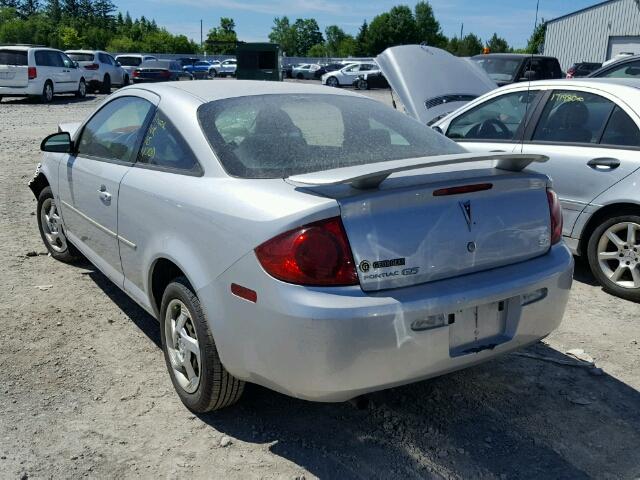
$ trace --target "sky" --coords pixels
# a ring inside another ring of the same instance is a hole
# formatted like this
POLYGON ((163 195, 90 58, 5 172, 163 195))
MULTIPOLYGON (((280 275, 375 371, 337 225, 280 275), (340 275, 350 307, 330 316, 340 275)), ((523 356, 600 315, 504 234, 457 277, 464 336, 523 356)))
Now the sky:
MULTIPOLYGON (((399 0, 114 0, 119 10, 128 11, 134 17, 144 16, 155 19, 157 23, 175 34, 183 34, 198 42, 200 38, 200 22, 202 18, 205 39, 208 30, 218 24, 221 16, 234 18, 239 39, 246 41, 266 41, 275 17, 287 15, 293 22, 296 18, 315 18, 323 31, 327 25, 336 24, 348 33, 355 35, 364 20, 370 22, 373 17, 388 10, 394 5, 403 4, 413 7, 417 1, 399 0)), ((445 34, 450 37, 459 35, 463 23, 465 34, 471 32, 479 35, 482 40, 487 40, 495 31, 516 48, 525 46, 534 26, 536 14, 536 0, 429 0, 445 34)), ((600 2, 594 0, 540 0, 539 18, 548 20, 600 2)))

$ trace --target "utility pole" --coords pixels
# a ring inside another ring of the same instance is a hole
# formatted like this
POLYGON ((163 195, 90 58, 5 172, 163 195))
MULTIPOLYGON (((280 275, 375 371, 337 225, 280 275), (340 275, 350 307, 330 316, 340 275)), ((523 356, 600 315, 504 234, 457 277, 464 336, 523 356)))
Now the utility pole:
POLYGON ((201 51, 203 51, 203 21, 201 18, 200 23, 200 41, 201 51))
POLYGON ((462 23, 461 22, 460 38, 461 41, 463 37, 463 34, 464 24, 462 23))

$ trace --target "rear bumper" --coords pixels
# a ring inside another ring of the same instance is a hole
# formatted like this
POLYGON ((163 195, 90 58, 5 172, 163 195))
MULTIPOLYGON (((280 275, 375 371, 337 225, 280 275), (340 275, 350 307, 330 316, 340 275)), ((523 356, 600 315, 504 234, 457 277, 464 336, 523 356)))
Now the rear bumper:
POLYGON ((276 281, 262 271, 253 253, 243 258, 214 282, 198 291, 223 363, 233 375, 295 397, 318 401, 343 401, 361 394, 428 378, 473 365, 534 342, 546 336, 559 325, 563 316, 572 281, 573 259, 568 249, 563 244, 554 246, 547 255, 511 266, 415 286, 366 294, 358 287, 330 288, 307 288, 276 281), (450 346, 451 326, 447 325, 427 331, 413 331, 410 326, 415 320, 499 301, 508 301, 508 320, 503 342, 491 349, 453 356, 450 346), (229 291, 232 281, 257 291, 258 299, 255 304, 234 296, 229 291), (521 295, 545 288, 547 297, 522 307, 521 295))
POLYGON ((30 81, 28 85, 23 87, 10 87, 0 86, 0 96, 14 96, 18 97, 23 96, 39 95, 42 94, 43 84, 30 81))

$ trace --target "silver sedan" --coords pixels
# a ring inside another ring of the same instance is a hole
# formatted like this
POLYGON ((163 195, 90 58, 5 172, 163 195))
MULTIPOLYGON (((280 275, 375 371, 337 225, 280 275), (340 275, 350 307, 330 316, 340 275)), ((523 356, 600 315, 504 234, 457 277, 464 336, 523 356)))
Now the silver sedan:
POLYGON ((457 144, 416 121, 369 98, 325 87, 283 83, 236 81, 212 89, 204 82, 181 82, 126 87, 111 96, 81 124, 65 124, 43 141, 44 158, 30 186, 38 201, 38 223, 42 238, 53 258, 66 262, 81 254, 160 322, 163 352, 171 379, 183 403, 195 413, 218 409, 238 401, 247 380, 293 396, 318 401, 340 401, 375 390, 424 379, 482 362, 539 340, 557 327, 562 319, 572 280, 572 258, 561 237, 562 221, 558 200, 546 175, 523 171, 527 165, 547 160, 539 155, 478 155, 465 153, 457 144))

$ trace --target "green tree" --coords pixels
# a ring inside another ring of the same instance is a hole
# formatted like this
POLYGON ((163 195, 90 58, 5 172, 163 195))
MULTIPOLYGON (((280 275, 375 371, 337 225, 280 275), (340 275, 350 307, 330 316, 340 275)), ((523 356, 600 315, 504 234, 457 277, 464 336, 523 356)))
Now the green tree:
POLYGON ((271 42, 279 44, 284 54, 288 56, 295 56, 297 53, 297 49, 295 33, 287 16, 274 18, 274 23, 271 31, 268 37, 271 42))
POLYGON ((310 49, 315 45, 324 42, 323 36, 315 19, 296 19, 293 26, 297 47, 297 55, 303 56, 307 54, 310 49))
POLYGON ((340 47, 341 42, 346 38, 346 34, 339 26, 335 25, 331 25, 325 28, 326 47, 327 56, 339 56, 338 52, 340 47))
POLYGON ((62 43, 60 48, 67 49, 74 48, 78 48, 82 46, 82 41, 76 29, 72 27, 68 26, 63 26, 59 28, 59 35, 62 43))
POLYGON ((442 33, 440 24, 436 19, 431 5, 425 1, 421 1, 416 4, 414 11, 415 13, 415 19, 418 39, 420 43, 425 42, 427 45, 441 48, 447 45, 447 37, 442 33))
POLYGON ((505 39, 498 36, 495 32, 492 37, 488 41, 486 45, 489 49, 491 53, 506 53, 510 51, 510 48, 507 41, 505 39))
POLYGON ((231 54, 235 52, 236 44, 238 40, 235 30, 235 23, 233 19, 226 17, 221 17, 219 26, 211 29, 208 34, 205 44, 207 52, 214 54, 231 54))
POLYGON ((361 26, 357 35, 355 39, 356 47, 354 55, 363 57, 370 55, 369 41, 368 36, 368 32, 369 28, 366 19, 361 26))
POLYGON ((40 4, 39 0, 23 0, 19 5, 19 11, 22 16, 26 18, 35 15, 39 10, 40 4))
POLYGON ((479 37, 472 33, 469 33, 461 39, 455 37, 451 38, 448 43, 446 49, 453 54, 459 56, 464 57, 471 56, 482 53, 483 45, 479 37))
POLYGON ((526 49, 526 53, 535 54, 542 53, 542 48, 544 44, 546 31, 546 24, 542 18, 542 22, 535 28, 530 37, 528 41, 526 49))
POLYGON ((391 46, 407 44, 418 43, 418 32, 414 16, 411 10, 405 6, 395 6, 389 12, 378 15, 372 21, 368 29, 368 36, 371 55, 376 55, 391 46))
POLYGON ((319 44, 313 45, 309 50, 307 54, 310 57, 319 57, 317 58, 327 57, 327 50, 325 44, 321 43, 319 44))

